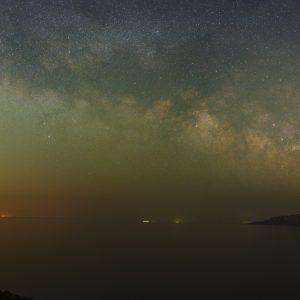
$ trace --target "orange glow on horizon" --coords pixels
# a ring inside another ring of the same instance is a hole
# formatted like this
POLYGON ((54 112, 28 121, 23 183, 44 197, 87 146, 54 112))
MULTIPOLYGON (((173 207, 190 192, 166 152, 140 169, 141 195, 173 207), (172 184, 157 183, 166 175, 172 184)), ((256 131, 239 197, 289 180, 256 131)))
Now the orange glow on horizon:
POLYGON ((0 213, 0 218, 8 218, 12 217, 12 215, 7 213, 0 213))

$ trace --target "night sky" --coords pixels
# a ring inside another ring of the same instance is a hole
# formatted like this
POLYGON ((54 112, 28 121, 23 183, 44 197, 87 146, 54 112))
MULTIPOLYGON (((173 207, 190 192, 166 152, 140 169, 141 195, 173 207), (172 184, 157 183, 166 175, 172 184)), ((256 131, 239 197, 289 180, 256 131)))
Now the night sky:
POLYGON ((216 211, 242 219, 275 210, 286 211, 299 208, 300 193, 298 189, 300 153, 300 4, 294 0, 272 0, 146 1, 87 0, 35 1, 2 0, 0 4, 0 187, 0 209, 18 214, 42 215, 78 214, 126 215, 132 217, 166 217, 173 216, 194 217, 203 213, 213 215, 216 211))

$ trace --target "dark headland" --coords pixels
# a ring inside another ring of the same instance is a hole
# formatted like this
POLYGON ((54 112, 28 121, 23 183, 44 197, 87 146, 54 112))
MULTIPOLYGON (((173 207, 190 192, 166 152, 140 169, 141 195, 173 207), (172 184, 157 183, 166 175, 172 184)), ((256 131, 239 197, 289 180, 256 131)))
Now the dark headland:
POLYGON ((272 218, 260 221, 251 222, 250 224, 253 225, 265 225, 290 226, 300 226, 300 214, 296 214, 294 215, 280 216, 272 217, 272 218))
POLYGON ((34 300, 31 298, 25 297, 21 297, 11 293, 7 291, 1 291, 0 289, 0 300, 34 300))

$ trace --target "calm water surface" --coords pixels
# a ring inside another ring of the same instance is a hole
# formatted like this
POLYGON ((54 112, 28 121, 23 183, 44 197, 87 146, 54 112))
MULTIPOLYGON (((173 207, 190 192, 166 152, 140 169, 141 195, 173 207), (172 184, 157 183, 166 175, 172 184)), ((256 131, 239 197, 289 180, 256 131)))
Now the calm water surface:
POLYGON ((94 299, 270 299, 278 298, 288 299, 290 295, 300 293, 300 228, 252 226, 236 224, 211 224, 207 223, 171 224, 110 223, 97 221, 12 219, 0 221, 0 236, 1 240, 0 255, 0 289, 8 289, 16 293, 31 296, 37 300, 94 299))

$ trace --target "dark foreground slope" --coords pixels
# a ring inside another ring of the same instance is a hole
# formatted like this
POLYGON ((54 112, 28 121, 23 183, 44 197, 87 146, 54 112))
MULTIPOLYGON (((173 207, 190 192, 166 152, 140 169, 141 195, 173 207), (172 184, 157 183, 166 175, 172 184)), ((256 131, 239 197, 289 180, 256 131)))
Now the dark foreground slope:
POLYGON ((0 300, 33 300, 32 298, 22 297, 15 295, 7 291, 0 291, 0 300))
POLYGON ((253 222, 249 224, 256 225, 269 225, 288 226, 300 226, 300 214, 294 214, 296 215, 280 216, 273 217, 271 218, 266 220, 253 222))

